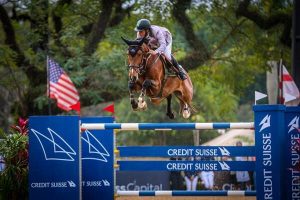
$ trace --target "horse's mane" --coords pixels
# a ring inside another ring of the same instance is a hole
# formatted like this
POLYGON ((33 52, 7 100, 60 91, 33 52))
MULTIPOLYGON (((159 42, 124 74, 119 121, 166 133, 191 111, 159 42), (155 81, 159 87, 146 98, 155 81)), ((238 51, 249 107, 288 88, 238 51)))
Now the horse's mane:
POLYGON ((143 50, 143 51, 148 52, 149 52, 151 48, 149 46, 147 43, 143 42, 141 46, 143 50))

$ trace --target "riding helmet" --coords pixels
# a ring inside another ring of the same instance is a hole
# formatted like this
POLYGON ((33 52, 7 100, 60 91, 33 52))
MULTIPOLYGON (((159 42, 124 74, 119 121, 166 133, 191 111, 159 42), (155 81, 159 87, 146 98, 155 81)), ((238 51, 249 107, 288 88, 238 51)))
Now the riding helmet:
POLYGON ((140 31, 149 29, 151 25, 150 21, 147 19, 142 19, 138 20, 138 21, 134 30, 136 31, 140 31))

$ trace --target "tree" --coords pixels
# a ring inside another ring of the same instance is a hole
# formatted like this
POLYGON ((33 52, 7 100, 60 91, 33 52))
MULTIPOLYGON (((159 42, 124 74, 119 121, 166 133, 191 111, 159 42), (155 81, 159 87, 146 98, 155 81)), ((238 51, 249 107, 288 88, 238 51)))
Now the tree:
MULTIPOLYGON (((141 18, 148 18, 155 24, 166 26, 173 34, 173 48, 175 56, 184 67, 188 69, 194 78, 195 86, 197 90, 210 88, 214 91, 216 86, 220 86, 234 96, 235 101, 243 99, 243 103, 249 101, 247 88, 256 81, 254 77, 267 71, 266 61, 272 59, 278 59, 282 51, 284 60, 289 60, 290 50, 289 39, 292 3, 288 0, 284 1, 255 1, 215 0, 211 1, 199 0, 179 0, 165 1, 143 0, 132 1, 128 0, 90 0, 84 1, 60 0, 56 1, 38 0, 27 0, 25 1, 3 1, 0 5, 0 19, 2 27, 0 34, 0 67, 1 81, 0 90, 4 95, 0 99, 2 103, 1 116, 24 116, 48 113, 48 100, 46 96, 46 55, 52 56, 67 72, 79 90, 83 106, 109 101, 120 100, 127 97, 126 45, 120 40, 120 36, 135 37, 134 28, 136 21, 141 18), (208 82, 197 83, 208 78, 208 82)), ((205 94, 200 93, 195 100, 202 100, 213 105, 210 100, 206 101, 205 94)), ((62 112, 55 107, 55 102, 51 101, 53 114, 62 112)), ((236 104, 232 102, 230 108, 235 109, 236 104)), ((206 114, 204 118, 214 118, 206 114)), ((201 109, 205 110, 205 105, 201 105, 201 109)), ((214 117, 218 118, 216 112, 214 117)))
MULTIPOLYGON (((33 0, 29 1, 7 1, 0 5, 0 19, 2 23, 4 38, 4 43, 3 50, 7 51, 8 46, 13 56, 5 57, 11 59, 2 61, 4 68, 13 69, 13 71, 6 70, 13 76, 16 72, 15 66, 27 77, 26 87, 18 87, 23 92, 15 92, 17 97, 14 107, 16 112, 23 116, 46 113, 47 109, 45 98, 40 98, 41 94, 45 94, 46 76, 46 55, 56 53, 56 48, 62 56, 72 58, 75 52, 71 52, 67 46, 62 40, 64 37, 63 33, 65 25, 63 21, 65 17, 69 17, 66 13, 70 14, 70 9, 76 8, 80 8, 81 5, 77 6, 72 0, 61 0, 56 3, 49 4, 47 0, 33 0), (51 17, 54 27, 51 27, 52 23, 48 23, 51 17), (8 16, 11 10, 13 16, 8 16), (52 38, 54 41, 54 45, 52 45, 52 38), (27 33, 21 36, 22 32, 27 33), (18 30, 19 35, 15 32, 18 30), (37 106, 37 100, 39 103, 37 106)), ((104 36, 105 31, 107 26, 115 26, 120 22, 122 18, 130 8, 122 9, 122 0, 110 1, 104 0, 98 2, 96 9, 100 7, 102 11, 98 17, 97 21, 92 23, 93 29, 88 31, 86 38, 87 41, 84 49, 88 56, 92 55, 96 50, 98 44, 104 36)), ((83 9, 88 9, 96 1, 89 1, 85 6, 83 2, 83 9)), ((17 85, 19 85, 18 80, 12 80, 17 85)), ((73 16, 79 13, 71 13, 73 16)))

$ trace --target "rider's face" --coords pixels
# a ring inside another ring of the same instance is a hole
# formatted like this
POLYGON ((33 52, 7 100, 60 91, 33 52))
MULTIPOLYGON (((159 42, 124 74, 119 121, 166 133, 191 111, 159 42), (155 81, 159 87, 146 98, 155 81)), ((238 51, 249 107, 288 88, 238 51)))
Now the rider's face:
POLYGON ((138 35, 142 38, 146 36, 146 30, 140 30, 142 31, 138 31, 138 35))

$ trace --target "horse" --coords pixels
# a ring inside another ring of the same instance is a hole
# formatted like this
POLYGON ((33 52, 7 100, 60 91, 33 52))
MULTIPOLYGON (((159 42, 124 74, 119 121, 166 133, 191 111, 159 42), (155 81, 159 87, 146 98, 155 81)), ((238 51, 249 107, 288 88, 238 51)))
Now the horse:
POLYGON ((146 38, 139 39, 132 41, 126 39, 122 37, 123 41, 128 45, 127 53, 128 71, 129 69, 128 76, 129 78, 128 85, 130 97, 130 102, 133 110, 144 110, 148 107, 144 96, 149 96, 151 102, 156 105, 160 104, 165 99, 167 99, 167 111, 166 115, 171 119, 174 119, 174 114, 172 111, 171 105, 172 93, 179 99, 180 105, 180 113, 185 118, 189 118, 192 110, 194 110, 192 105, 193 89, 192 81, 187 73, 187 78, 183 81, 179 79, 176 75, 167 75, 166 65, 168 62, 167 58, 162 54, 154 51, 144 42, 146 38), (134 97, 134 92, 141 92, 137 101, 134 97))

